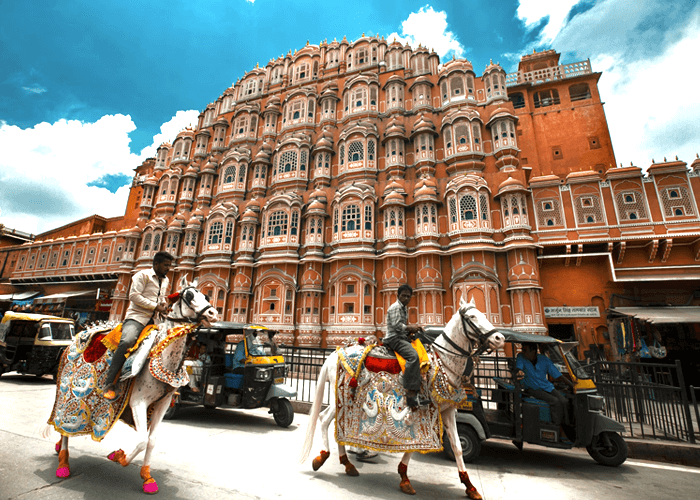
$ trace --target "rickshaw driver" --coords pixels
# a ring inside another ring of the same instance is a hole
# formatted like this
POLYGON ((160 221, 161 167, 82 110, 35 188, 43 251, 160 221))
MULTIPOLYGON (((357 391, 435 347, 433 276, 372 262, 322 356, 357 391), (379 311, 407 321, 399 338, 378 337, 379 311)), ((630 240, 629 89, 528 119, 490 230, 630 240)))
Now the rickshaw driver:
POLYGON ((154 323, 156 315, 167 313, 168 309, 166 298, 170 285, 167 275, 174 259, 170 253, 163 251, 158 251, 154 256, 152 269, 140 271, 133 276, 129 296, 130 303, 122 327, 122 335, 118 346, 114 353, 106 379, 106 386, 103 394, 106 399, 114 400, 118 397, 115 388, 115 380, 125 361, 127 350, 133 346, 141 333, 146 326, 154 323))
POLYGON ((411 344, 411 338, 417 333, 422 331, 422 327, 414 325, 408 325, 408 315, 407 306, 410 301, 413 291, 409 284, 402 284, 398 289, 398 297, 396 302, 390 306, 387 312, 387 333, 383 340, 385 346, 402 356, 406 362, 403 378, 403 384, 406 391, 408 407, 414 408, 431 403, 430 400, 418 394, 421 386, 420 360, 417 352, 411 344))
POLYGON ((573 382, 565 377, 561 373, 554 365, 550 358, 542 354, 538 354, 537 343, 523 342, 522 347, 522 352, 516 356, 516 369, 515 378, 523 383, 525 395, 547 402, 551 409, 552 424, 559 426, 563 421, 568 422, 567 401, 565 396, 555 389, 554 385, 547 379, 547 375, 551 376, 554 381, 558 382, 563 381, 573 388, 573 382))

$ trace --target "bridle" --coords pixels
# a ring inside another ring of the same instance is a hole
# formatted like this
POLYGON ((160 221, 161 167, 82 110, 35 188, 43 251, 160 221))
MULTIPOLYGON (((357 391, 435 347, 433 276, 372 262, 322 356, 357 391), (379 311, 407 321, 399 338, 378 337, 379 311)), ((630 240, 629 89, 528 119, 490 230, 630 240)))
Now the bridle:
POLYGON ((170 316, 166 316, 166 319, 178 323, 199 323, 206 312, 213 307, 211 304, 207 303, 207 305, 197 312, 192 304, 192 299, 194 298, 194 294, 197 290, 195 287, 190 285, 182 289, 179 293, 173 295, 177 295, 177 305, 181 318, 174 318, 170 316), (195 311, 196 318, 192 319, 184 316, 182 309, 182 301, 192 310, 195 311))
POLYGON ((470 331, 476 335, 480 346, 472 353, 470 353, 457 344, 444 333, 440 334, 446 341, 457 353, 437 343, 432 343, 436 348, 457 357, 466 357, 472 360, 480 355, 488 349, 487 340, 493 334, 499 331, 496 327, 482 334, 480 329, 469 317, 466 313, 470 308, 477 308, 472 303, 468 304, 464 315, 460 310, 459 312, 465 336, 469 337, 468 332, 470 331))

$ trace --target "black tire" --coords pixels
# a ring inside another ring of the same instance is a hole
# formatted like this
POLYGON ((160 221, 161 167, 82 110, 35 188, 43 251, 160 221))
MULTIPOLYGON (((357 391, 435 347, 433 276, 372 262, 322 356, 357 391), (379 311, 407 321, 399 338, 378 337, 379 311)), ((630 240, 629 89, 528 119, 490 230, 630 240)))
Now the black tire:
POLYGON ((586 448, 589 454, 594 460, 600 464, 608 466, 618 466, 626 461, 628 454, 628 448, 626 443, 622 437, 617 433, 613 432, 603 432, 594 438, 594 443, 586 448), (604 447, 603 434, 609 439, 610 447, 604 447))
MULTIPOLYGON (((470 425, 458 423, 457 428, 458 435, 460 439, 460 443, 462 447, 462 454, 464 462, 467 463, 471 462, 480 454, 481 446, 481 441, 477 433, 470 425)), ((443 440, 444 452, 448 459, 455 461, 455 456, 449 438, 445 432, 443 440)))
POLYGON ((180 408, 179 397, 178 398, 174 403, 171 403, 165 413, 163 418, 167 420, 172 420, 176 418, 180 408))
POLYGON ((293 421, 294 417, 294 411, 293 407, 291 403, 288 399, 284 398, 280 398, 277 402, 277 410, 273 414, 274 419, 277 425, 283 428, 289 427, 293 421))

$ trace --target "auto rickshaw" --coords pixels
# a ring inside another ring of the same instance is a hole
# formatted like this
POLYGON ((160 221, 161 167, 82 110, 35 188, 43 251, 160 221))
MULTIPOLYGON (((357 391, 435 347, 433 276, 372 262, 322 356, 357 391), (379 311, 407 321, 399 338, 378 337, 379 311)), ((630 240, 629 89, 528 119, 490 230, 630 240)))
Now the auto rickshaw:
POLYGON ((72 343, 75 333, 74 320, 71 319, 39 314, 21 313, 8 311, 4 315, 0 324, 0 374, 11 371, 16 371, 22 374, 33 374, 39 377, 49 373, 55 378, 61 356, 64 350, 72 343))
POLYGON ((192 384, 179 388, 179 396, 175 397, 165 415, 166 419, 174 419, 181 407, 201 405, 207 408, 227 408, 250 409, 268 406, 278 426, 285 428, 292 424, 295 412, 289 399, 298 393, 290 386, 284 384, 287 370, 283 356, 277 353, 277 346, 273 339, 276 331, 260 325, 249 325, 227 322, 217 322, 209 328, 199 328, 196 339, 199 346, 205 346, 202 350, 204 361, 195 362, 189 368, 192 384), (263 334, 267 334, 269 341, 265 342, 260 338, 263 334))
MULTIPOLYGON (((523 395, 521 384, 514 377, 515 359, 497 355, 482 358, 472 378, 476 393, 457 414, 458 430, 465 462, 473 461, 479 454, 482 440, 492 437, 510 439, 521 451, 524 443, 536 444, 541 446, 564 449, 583 446, 597 463, 609 466, 618 466, 626 460, 629 448, 620 433, 624 430, 624 426, 603 414, 604 399, 598 392, 590 372, 582 366, 571 352, 578 342, 563 342, 552 337, 518 332, 513 330, 499 330, 504 334, 506 341, 513 344, 527 342, 537 343, 562 374, 574 383, 573 391, 557 387, 567 399, 571 423, 562 425, 565 436, 560 435, 561 428, 552 424, 548 403, 523 395)), ((449 458, 454 459, 451 447, 445 442, 445 452, 449 458)))

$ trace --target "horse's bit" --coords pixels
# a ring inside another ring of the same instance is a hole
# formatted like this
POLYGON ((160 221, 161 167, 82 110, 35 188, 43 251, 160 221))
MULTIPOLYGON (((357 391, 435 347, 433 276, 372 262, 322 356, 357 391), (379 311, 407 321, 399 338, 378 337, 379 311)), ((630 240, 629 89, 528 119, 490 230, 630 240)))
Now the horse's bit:
POLYGON ((192 305, 192 300, 194 297, 194 292, 191 290, 196 290, 196 288, 192 286, 187 286, 179 293, 180 299, 178 302, 178 307, 182 318, 173 318, 169 316, 166 318, 174 322, 185 323, 199 323, 206 311, 214 307, 209 303, 199 311, 196 311, 192 305), (193 320, 184 316, 182 309, 182 301, 191 309, 195 312, 196 318, 193 320))
MULTIPOLYGON (((454 356, 461 357, 467 357, 472 360, 480 355, 488 349, 487 340, 492 334, 498 332, 498 329, 494 327, 493 329, 485 333, 479 333, 480 329, 469 317, 464 315, 460 311, 460 316, 464 332, 466 337, 468 330, 476 334, 479 342, 479 347, 472 353, 470 353, 450 339, 447 335, 441 334, 450 346, 458 352, 456 352, 434 343, 434 346, 454 356)), ((476 307, 470 304, 469 303, 467 307, 476 307)))

